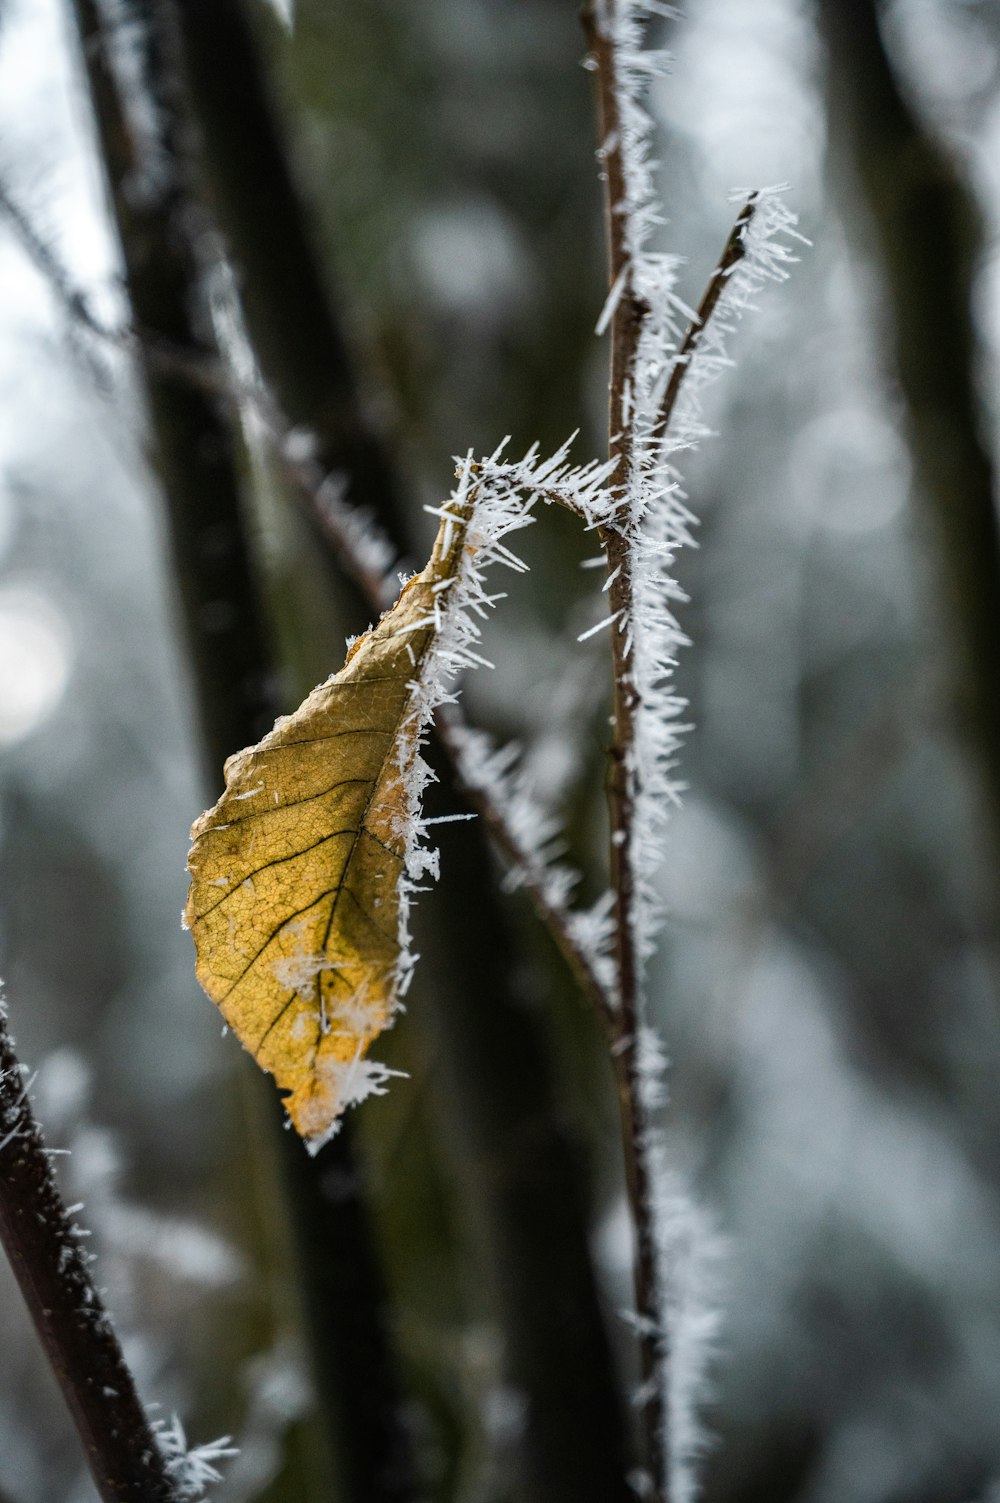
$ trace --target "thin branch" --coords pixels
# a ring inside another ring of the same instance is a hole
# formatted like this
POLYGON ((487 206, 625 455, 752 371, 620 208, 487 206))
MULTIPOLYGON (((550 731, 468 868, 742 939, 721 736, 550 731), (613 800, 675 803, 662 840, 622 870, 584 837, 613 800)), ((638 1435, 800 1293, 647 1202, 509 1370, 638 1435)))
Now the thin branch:
POLYGON ((481 818, 506 865, 518 875, 519 884, 528 895, 536 914, 561 954, 571 974, 602 1017, 609 1022, 614 1012, 614 1001, 594 967, 592 954, 576 939, 568 909, 550 894, 544 865, 518 839, 501 806, 484 790, 462 775, 461 735, 465 728, 458 712, 450 706, 439 711, 435 721, 435 730, 456 769, 463 791, 481 818))
MULTIPOLYGON (((613 664, 613 735, 608 786, 611 884, 615 900, 615 955, 619 989, 618 1006, 610 1022, 611 1054, 622 1126, 626 1184, 634 1231, 634 1296, 640 1360, 643 1435, 654 1503, 667 1503, 668 1414, 662 1377, 668 1334, 663 1328, 664 1294, 660 1281, 653 1210, 647 1124, 639 1070, 641 975, 636 941, 634 864, 634 783, 631 752, 635 742, 639 698, 632 666, 631 643, 634 608, 630 541, 622 529, 609 525, 600 533, 608 564, 613 664)), ((637 294, 626 244, 626 185, 614 42, 608 24, 591 3, 583 13, 597 84, 599 135, 604 163, 609 288, 623 280, 611 320, 611 363, 609 393, 609 456, 619 461, 612 482, 622 486, 630 470, 632 434, 623 419, 626 389, 635 361, 646 306, 637 294)))
POLYGON ((653 431, 653 438, 665 439, 682 386, 724 290, 728 279, 746 253, 746 237, 761 195, 756 191, 750 194, 733 227, 720 258, 679 347, 664 394, 653 431))
POLYGON ((28 257, 48 283, 68 321, 82 325, 87 332, 104 341, 117 343, 120 337, 119 331, 102 321, 95 315, 88 299, 73 283, 57 255, 40 232, 27 211, 4 183, 0 181, 0 213, 7 221, 28 257))
POLYGON ((141 1402, 109 1316, 91 1277, 84 1235, 66 1207, 55 1180, 39 1126, 28 1099, 28 1088, 7 1029, 5 1005, 0 1001, 0 1236, 35 1326, 78 1431, 98 1492, 105 1503, 180 1503, 180 1496, 141 1402))

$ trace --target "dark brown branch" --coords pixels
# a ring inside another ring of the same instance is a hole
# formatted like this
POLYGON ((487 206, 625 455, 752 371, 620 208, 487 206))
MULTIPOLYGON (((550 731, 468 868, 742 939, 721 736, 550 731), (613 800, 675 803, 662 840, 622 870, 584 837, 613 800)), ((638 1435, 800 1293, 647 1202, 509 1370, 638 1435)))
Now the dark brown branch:
POLYGON ((665 438, 685 379, 730 276, 746 253, 746 236, 757 208, 760 192, 754 192, 749 197, 739 215, 727 240, 726 245, 679 347, 661 403, 652 438, 665 438))
POLYGON ((179 1496, 141 1402, 109 1316, 91 1278, 86 1245, 57 1187, 40 1129, 28 1099, 27 1084, 7 1030, 5 1007, 0 1001, 0 1236, 35 1326, 78 1431, 98 1492, 105 1503, 179 1503, 179 1496))
MULTIPOLYGON (((613 663, 613 733, 608 784, 611 886, 615 897, 615 951, 619 993, 610 1029, 611 1051, 622 1127, 626 1184, 634 1231, 634 1287, 642 1387, 645 1400, 641 1413, 646 1459, 655 1503, 667 1503, 667 1415, 663 1365, 669 1360, 669 1333, 663 1329, 664 1293, 661 1289, 652 1202, 647 1123, 642 1098, 638 1053, 641 977, 636 938, 633 856, 635 802, 631 760, 639 701, 629 647, 634 608, 630 541, 621 529, 609 525, 600 533, 608 564, 613 663)), ((626 221, 623 211, 626 193, 613 42, 591 4, 583 13, 597 84, 599 132, 604 165, 609 287, 625 278, 611 322, 611 362, 609 390, 609 456, 619 461, 611 483, 624 484, 631 463, 631 434, 623 419, 624 392, 632 372, 646 308, 636 291, 625 242, 626 221)))
MULTIPOLYGON (((229 739, 236 724, 251 730, 255 740, 273 721, 275 689, 272 658, 242 511, 234 443, 219 396, 190 380, 188 366, 206 369, 219 363, 189 239, 205 225, 189 225, 190 212, 176 164, 178 146, 169 96, 157 118, 163 139, 144 140, 149 121, 133 121, 112 65, 113 48, 96 0, 74 0, 96 124, 125 265, 125 279, 149 403, 153 448, 165 494, 188 644, 199 685, 208 768, 214 782, 218 748, 238 749, 229 739), (164 349, 178 355, 177 369, 161 359, 164 349)), ((150 29, 137 15, 128 15, 129 43, 153 44, 150 29)))
MULTIPOLYGON (((221 368, 203 293, 198 248, 205 226, 185 175, 176 59, 160 5, 132 8, 126 52, 141 63, 145 107, 134 122, 129 115, 130 97, 113 70, 124 39, 111 36, 94 0, 74 0, 100 145, 119 234, 166 509, 195 684, 208 777, 213 784, 227 755, 260 737, 281 709, 277 669, 243 508, 231 410, 211 380, 192 380, 192 372, 209 374, 221 368)), ((384 1308, 385 1296, 349 1130, 311 1160, 284 1127, 277 1099, 267 1098, 285 1173, 315 1375, 345 1498, 372 1503, 406 1503, 416 1491, 410 1442, 384 1308)))

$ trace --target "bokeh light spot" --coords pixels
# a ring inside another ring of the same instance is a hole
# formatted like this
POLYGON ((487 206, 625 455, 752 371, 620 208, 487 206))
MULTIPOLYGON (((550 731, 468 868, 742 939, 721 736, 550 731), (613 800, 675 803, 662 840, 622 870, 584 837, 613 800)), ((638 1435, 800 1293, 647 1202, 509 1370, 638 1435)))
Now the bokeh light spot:
POLYGON ((0 746, 10 746, 29 736, 51 715, 63 695, 70 675, 72 654, 70 633, 65 620, 48 599, 34 587, 18 584, 0 587, 0 746))

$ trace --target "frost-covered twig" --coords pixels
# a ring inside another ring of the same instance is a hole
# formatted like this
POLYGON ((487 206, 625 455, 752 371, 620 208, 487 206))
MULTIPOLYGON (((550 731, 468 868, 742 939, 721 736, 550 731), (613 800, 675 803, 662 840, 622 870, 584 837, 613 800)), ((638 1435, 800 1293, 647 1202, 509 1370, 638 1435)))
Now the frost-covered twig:
POLYGON ((26 255, 50 287, 64 314, 71 323, 81 325, 86 331, 102 341, 117 343, 122 337, 119 330, 101 320, 94 311, 88 298, 75 286, 58 256, 24 207, 5 183, 0 182, 0 215, 7 221, 26 255))
POLYGON ((77 1427, 98 1492, 105 1503, 178 1503, 197 1494, 180 1490, 141 1403, 109 1317, 91 1277, 85 1234, 63 1202, 28 1096, 27 1084, 7 1030, 5 1004, 0 1000, 0 1235, 37 1331, 77 1427))
POLYGON ((682 1503, 690 1491, 688 1424, 689 1384, 680 1381, 674 1360, 679 1296, 674 1241, 656 1203, 661 1151, 651 1124, 661 1083, 647 1062, 660 1054, 644 1021, 643 968, 652 950, 661 912, 656 889, 666 821, 679 792, 674 773, 683 703, 671 688, 675 653, 685 640, 674 616, 674 601, 684 598, 669 572, 676 550, 689 542, 692 522, 671 458, 705 434, 699 401, 702 388, 728 363, 724 344, 735 320, 766 280, 782 280, 792 253, 777 236, 795 223, 772 190, 750 194, 697 312, 681 337, 680 318, 687 314, 674 289, 678 258, 649 248, 651 230, 660 222, 654 188, 650 122, 643 99, 647 81, 666 70, 666 55, 645 45, 644 28, 649 19, 674 14, 661 0, 593 0, 585 17, 597 87, 608 228, 610 292, 597 331, 611 327, 610 450, 618 508, 600 530, 608 568, 609 626, 614 669, 614 726, 609 784, 614 956, 619 1002, 611 1027, 611 1048, 621 1112, 627 1187, 635 1234, 635 1322, 641 1357, 640 1399, 646 1448, 644 1487, 658 1503, 682 1503))
MULTIPOLYGON (((667 1358, 662 1320, 664 1299, 652 1214, 652 1186, 647 1142, 648 1124, 639 1081, 639 1011, 641 987, 633 864, 637 690, 632 655, 634 604, 632 551, 627 518, 601 530, 608 565, 612 652, 614 659, 614 728, 609 785, 611 887, 614 895, 614 955, 618 986, 618 1011, 612 1031, 612 1053, 622 1126, 627 1190, 635 1237, 633 1266, 636 1326, 640 1357, 641 1414, 648 1493, 659 1503, 667 1498, 668 1419, 663 1371, 667 1358)), ((608 242, 611 349, 609 447, 617 481, 624 494, 635 465, 631 399, 638 348, 649 306, 638 283, 637 262, 652 206, 647 122, 637 99, 622 77, 628 61, 639 56, 642 41, 640 7, 615 0, 594 0, 585 15, 597 85, 601 149, 605 171, 608 242)))
POLYGON ((654 435, 661 438, 666 435, 686 375, 701 344, 726 285, 726 281, 747 253, 747 233, 757 210, 760 194, 756 191, 750 194, 735 223, 719 260, 676 354, 654 426, 654 435))
POLYGON ((695 446, 709 431, 701 418, 701 392, 732 364, 726 346, 740 316, 755 307, 755 299, 767 283, 784 282, 796 257, 788 240, 809 243, 796 229, 797 218, 784 201, 785 184, 730 195, 733 200, 745 200, 696 310, 670 362, 670 373, 648 438, 655 458, 658 445, 660 462, 669 465, 672 455, 695 446))
POLYGON ((455 765, 462 785, 484 822, 507 867, 509 886, 523 888, 579 985, 607 1022, 615 1012, 614 978, 606 963, 605 904, 583 912, 571 910, 570 899, 579 875, 563 863, 552 846, 558 828, 533 799, 518 775, 520 769, 513 763, 520 749, 508 747, 497 749, 483 733, 470 729, 450 707, 436 719, 438 732, 455 765))
MULTIPOLYGON (((0 214, 9 220, 26 255, 47 284, 72 329, 76 326, 106 346, 139 357, 159 375, 180 377, 197 389, 238 404, 245 424, 256 424, 278 457, 294 492, 308 505, 315 520, 371 606, 381 611, 390 606, 399 586, 391 567, 399 561, 397 551, 370 514, 344 500, 344 477, 325 471, 317 458, 313 436, 289 426, 257 375, 240 381, 229 363, 201 349, 172 344, 161 335, 129 325, 112 326, 100 321, 86 292, 74 283, 68 271, 24 209, 0 181, 0 214)), ((553 494, 551 499, 567 505, 563 495, 553 494)))

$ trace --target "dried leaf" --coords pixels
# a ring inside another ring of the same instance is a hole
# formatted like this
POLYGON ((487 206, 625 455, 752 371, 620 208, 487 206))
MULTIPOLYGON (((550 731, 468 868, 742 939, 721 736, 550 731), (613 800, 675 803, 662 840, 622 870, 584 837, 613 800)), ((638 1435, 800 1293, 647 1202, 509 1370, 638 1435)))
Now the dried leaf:
POLYGON ((352 647, 342 670, 312 692, 295 714, 280 721, 261 742, 226 761, 226 793, 193 827, 189 865, 192 881, 184 919, 196 942, 198 979, 242 1042, 287 1095, 285 1105, 297 1131, 314 1145, 327 1139, 345 1107, 382 1087, 390 1071, 366 1058, 369 1045, 390 1023, 407 957, 401 938, 401 892, 413 847, 419 775, 415 770, 426 700, 421 688, 466 541, 471 504, 453 502, 442 523, 428 567, 406 585, 394 607, 352 647))

